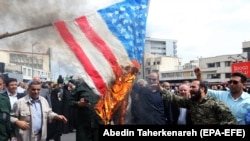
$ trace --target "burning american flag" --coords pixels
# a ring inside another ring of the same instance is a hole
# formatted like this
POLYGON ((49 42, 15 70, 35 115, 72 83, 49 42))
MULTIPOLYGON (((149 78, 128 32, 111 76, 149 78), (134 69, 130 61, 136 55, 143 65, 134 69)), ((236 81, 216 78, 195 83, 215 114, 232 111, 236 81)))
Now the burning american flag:
MULTIPOLYGON (((68 48, 64 49, 66 53, 76 59, 71 63, 80 64, 78 66, 79 72, 87 83, 93 90, 96 94, 101 96, 102 98, 96 106, 96 110, 101 117, 103 118, 104 122, 108 124, 114 112, 122 105, 124 105, 125 109, 120 111, 124 111, 126 108, 126 104, 121 104, 126 100, 136 75, 130 68, 138 67, 135 62, 141 63, 144 50, 144 45, 146 33, 146 22, 148 10, 148 0, 127 0, 115 3, 105 8, 94 11, 70 21, 56 21, 53 25, 58 32, 61 38, 68 48)), ((124 123, 122 120, 120 123, 124 123)))
POLYGON ((107 125, 113 114, 117 113, 117 109, 124 115, 128 95, 137 73, 134 68, 139 68, 144 51, 144 45, 146 33, 146 23, 148 11, 149 0, 94 0, 84 1, 78 0, 73 2, 65 0, 60 1, 60 3, 50 2, 44 1, 39 3, 29 0, 25 4, 20 1, 6 1, 2 4, 2 8, 5 14, 0 17, 4 23, 1 29, 0 42, 1 48, 11 50, 17 50, 27 52, 31 51, 38 52, 44 52, 50 48, 53 50, 51 62, 56 62, 59 67, 64 65, 67 66, 68 72, 81 76, 96 95, 100 95, 100 99, 96 106, 96 111, 102 118, 107 125), (76 18, 73 20, 66 20, 60 21, 57 19, 71 19, 76 18), (33 44, 39 42, 37 46, 33 47, 33 44), (21 5, 21 9, 14 8, 21 5), (18 29, 22 29, 15 32, 14 31, 18 29), (40 9, 48 9, 42 11, 40 9))

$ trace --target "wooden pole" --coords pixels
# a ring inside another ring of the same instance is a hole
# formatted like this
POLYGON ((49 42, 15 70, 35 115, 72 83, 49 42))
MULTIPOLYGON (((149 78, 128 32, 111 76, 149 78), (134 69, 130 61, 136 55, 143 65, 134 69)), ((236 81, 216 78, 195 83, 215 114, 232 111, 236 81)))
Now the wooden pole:
POLYGON ((1 35, 0 34, 0 39, 6 38, 12 36, 20 34, 26 32, 39 29, 42 28, 52 26, 51 22, 50 24, 46 24, 41 26, 35 27, 33 27, 25 29, 11 33, 8 33, 8 32, 1 35))

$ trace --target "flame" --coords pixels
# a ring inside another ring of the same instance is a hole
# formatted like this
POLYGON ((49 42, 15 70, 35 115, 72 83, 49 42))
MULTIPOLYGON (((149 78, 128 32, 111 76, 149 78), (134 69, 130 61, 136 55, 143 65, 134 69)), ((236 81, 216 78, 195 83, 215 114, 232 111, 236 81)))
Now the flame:
POLYGON ((95 107, 96 113, 100 116, 104 123, 105 125, 110 124, 111 120, 113 120, 118 124, 125 124, 125 118, 126 110, 128 103, 128 99, 130 91, 132 87, 133 83, 136 78, 136 76, 140 66, 138 62, 136 61, 131 61, 134 65, 134 67, 129 67, 131 66, 126 67, 126 69, 127 73, 125 73, 121 76, 117 78, 111 88, 109 89, 107 94, 99 100, 95 107), (114 114, 116 114, 117 119, 113 119, 114 114))

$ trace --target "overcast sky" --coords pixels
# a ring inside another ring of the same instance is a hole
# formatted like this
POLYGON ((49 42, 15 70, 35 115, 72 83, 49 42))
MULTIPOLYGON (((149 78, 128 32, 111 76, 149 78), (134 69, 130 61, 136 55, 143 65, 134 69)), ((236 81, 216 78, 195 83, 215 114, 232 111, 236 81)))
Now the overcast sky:
POLYGON ((151 0, 149 12, 147 29, 149 37, 157 37, 177 40, 177 45, 178 57, 183 58, 183 63, 202 57, 207 57, 228 54, 236 54, 242 52, 242 42, 246 41, 250 41, 250 0, 151 0))
MULTIPOLYGON (((199 57, 208 57, 226 54, 233 54, 242 53, 242 41, 250 41, 250 0, 151 0, 147 22, 147 34, 151 37, 158 37, 166 39, 172 39, 177 40, 177 46, 178 56, 183 59, 183 63, 185 63, 198 58, 199 57)), ((0 30, 0 35, 1 35, 7 32, 12 33, 26 28, 39 26, 53 22, 57 20, 66 19, 70 20, 74 18, 104 6, 110 2, 118 0, 106 0, 104 1, 97 0, 85 1, 84 5, 81 0, 76 0, 72 1, 66 0, 60 0, 60 4, 57 0, 43 1, 25 0, 25 2, 17 0, 7 1, 9 0, 0 0, 0 21, 1 25, 0 30)), ((25 50, 30 51, 33 42, 39 41, 40 43, 33 49, 40 49, 36 52, 46 52, 45 47, 54 47, 58 44, 53 37, 55 33, 52 32, 51 27, 47 27, 39 30, 28 32, 0 40, 0 49, 6 49, 25 50)), ((62 65, 57 66, 53 66, 58 73, 62 65)), ((61 53, 57 53, 54 58, 60 58, 61 53)), ((67 61, 62 61, 64 62, 55 64, 60 64, 67 63, 67 61)))

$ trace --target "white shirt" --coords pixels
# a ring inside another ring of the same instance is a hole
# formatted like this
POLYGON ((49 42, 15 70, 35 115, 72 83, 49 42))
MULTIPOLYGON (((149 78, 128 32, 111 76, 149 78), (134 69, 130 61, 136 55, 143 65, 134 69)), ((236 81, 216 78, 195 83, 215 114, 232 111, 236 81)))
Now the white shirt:
POLYGON ((186 115, 187 109, 185 108, 179 108, 180 112, 178 119, 178 125, 186 125, 186 115))
POLYGON ((17 92, 20 93, 24 93, 25 89, 19 86, 17 88, 17 92))
POLYGON ((9 99, 10 99, 11 109, 12 111, 14 103, 18 100, 17 95, 17 93, 13 95, 12 95, 7 91, 9 99))

